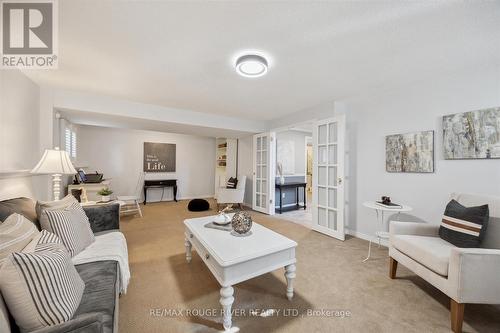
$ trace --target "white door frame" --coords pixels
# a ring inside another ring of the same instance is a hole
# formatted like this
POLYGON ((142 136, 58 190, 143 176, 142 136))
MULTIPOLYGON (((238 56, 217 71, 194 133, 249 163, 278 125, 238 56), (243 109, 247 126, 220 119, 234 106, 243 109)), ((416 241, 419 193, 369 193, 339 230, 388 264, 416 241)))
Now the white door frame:
POLYGON ((313 218, 312 229, 341 240, 345 240, 345 229, 344 214, 345 206, 344 193, 345 139, 345 115, 341 114, 334 117, 317 121, 314 126, 313 131, 313 202, 312 206, 313 212, 313 218), (319 174, 318 168, 323 166, 326 170, 325 176, 326 176, 325 184, 321 184, 325 191, 325 206, 318 205, 318 196, 319 186, 318 182, 319 174), (326 216, 326 224, 329 225, 329 211, 336 211, 337 230, 328 226, 320 225, 318 213, 320 209, 325 210, 326 216), (326 144, 322 152, 326 155, 323 161, 319 161, 318 127, 326 125, 327 130, 326 135, 326 144), (332 123, 337 123, 337 136, 335 142, 329 139, 330 123, 332 123), (336 156, 337 164, 330 163, 329 158, 329 149, 335 145, 337 146, 336 156), (329 201, 330 189, 336 192, 336 208, 330 207, 329 201), (336 172, 335 179, 330 179, 329 168, 331 167, 336 168, 336 172))
POLYGON ((276 147, 276 136, 274 131, 257 134, 253 136, 253 176, 252 199, 252 209, 269 215, 275 215, 275 189, 276 147), (257 144, 259 139, 266 138, 266 145, 265 149, 266 163, 258 165, 258 159, 256 155, 264 153, 263 149, 259 150, 257 144), (265 180, 265 192, 261 189, 257 190, 258 185, 262 186, 265 180), (265 174, 262 174, 262 165, 266 166, 266 170, 265 174), (257 168, 260 168, 261 177, 257 177, 259 173, 257 168), (263 194, 264 196, 265 204, 262 203, 263 194), (255 199, 259 196, 259 202, 255 199))
MULTIPOLYGON (((271 131, 274 135, 274 159, 272 167, 272 174, 276 176, 276 133, 281 132, 293 130, 294 127, 299 127, 305 124, 315 124, 318 119, 314 118, 313 119, 296 122, 286 126, 278 127, 271 129, 271 131)), ((307 159, 306 157, 305 166, 305 170, 306 170, 304 174, 306 183, 307 181, 307 159)), ((305 143, 305 152, 307 157, 307 136, 304 141, 305 143)), ((273 185, 273 200, 275 197, 275 193, 274 182, 273 185)), ((310 227, 311 223, 306 223, 305 226, 310 227)), ((275 208, 273 211, 271 215, 275 215, 275 208)), ((254 159, 255 157, 255 146, 254 148, 254 159)), ((304 199, 308 198, 307 197, 307 193, 304 199)), ((314 196, 314 188, 313 190, 313 198, 314 196)), ((274 200, 272 205, 275 205, 274 200)), ((304 203, 307 205, 307 202, 304 203)), ((255 162, 254 165, 255 168, 255 162)))

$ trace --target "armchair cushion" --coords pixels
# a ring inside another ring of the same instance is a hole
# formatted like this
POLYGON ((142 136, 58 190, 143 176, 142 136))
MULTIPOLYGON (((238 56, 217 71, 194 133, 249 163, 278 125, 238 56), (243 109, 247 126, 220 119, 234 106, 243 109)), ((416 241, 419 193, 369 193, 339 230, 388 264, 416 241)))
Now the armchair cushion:
POLYGON ((222 203, 229 204, 243 203, 244 195, 244 190, 236 189, 230 189, 222 188, 218 190, 217 199, 217 203, 222 204, 222 203))
POLYGON ((390 226, 389 226, 391 237, 394 235, 415 235, 426 236, 439 237, 439 226, 431 224, 419 222, 390 221, 390 226))
POLYGON ((450 255, 451 251, 455 246, 438 237, 434 237, 410 235, 391 235, 391 245, 401 252, 434 272, 443 276, 447 276, 449 267, 450 255))
POLYGON ((474 248, 479 247, 481 241, 484 237, 489 218, 489 208, 487 204, 485 205, 473 207, 465 207, 455 200, 453 198, 446 207, 439 232, 441 238, 459 247, 466 248, 474 248))

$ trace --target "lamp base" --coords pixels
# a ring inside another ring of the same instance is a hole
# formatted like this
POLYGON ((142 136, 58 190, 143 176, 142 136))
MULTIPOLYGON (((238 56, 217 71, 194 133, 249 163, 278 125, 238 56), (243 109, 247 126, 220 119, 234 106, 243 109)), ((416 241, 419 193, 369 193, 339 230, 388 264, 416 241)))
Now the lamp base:
POLYGON ((53 179, 53 193, 54 201, 56 201, 60 200, 61 181, 61 174, 54 174, 52 175, 53 179))

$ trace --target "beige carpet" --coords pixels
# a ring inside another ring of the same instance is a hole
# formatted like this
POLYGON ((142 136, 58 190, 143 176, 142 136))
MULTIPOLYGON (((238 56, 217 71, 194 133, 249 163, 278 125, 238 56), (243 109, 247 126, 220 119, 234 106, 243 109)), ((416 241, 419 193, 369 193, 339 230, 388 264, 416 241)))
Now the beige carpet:
MULTIPOLYGON (((368 243, 360 239, 350 238, 343 242, 333 239, 294 223, 252 212, 255 221, 280 233, 298 242, 297 255, 297 274, 294 299, 290 302, 285 297, 285 280, 282 269, 234 286, 236 299, 232 307, 242 315, 233 317, 233 324, 243 332, 449 332, 449 302, 447 297, 403 267, 399 267, 397 280, 389 280, 387 250, 375 247, 372 260, 363 264, 362 259, 366 256, 368 243), (278 314, 267 311, 268 317, 259 316, 265 309, 278 309, 278 314), (318 312, 325 309, 331 313, 318 312), (316 310, 312 316, 310 310, 316 310)), ((184 218, 215 214, 214 212, 194 213, 186 211, 187 201, 149 204, 143 208, 144 218, 122 218, 121 227, 127 238, 132 277, 127 294, 120 298, 120 332, 216 332, 222 329, 219 302, 219 285, 194 251, 192 263, 186 264, 184 248, 183 223, 184 218)), ((464 332, 500 332, 500 307, 488 305, 467 305, 465 312, 464 332)))

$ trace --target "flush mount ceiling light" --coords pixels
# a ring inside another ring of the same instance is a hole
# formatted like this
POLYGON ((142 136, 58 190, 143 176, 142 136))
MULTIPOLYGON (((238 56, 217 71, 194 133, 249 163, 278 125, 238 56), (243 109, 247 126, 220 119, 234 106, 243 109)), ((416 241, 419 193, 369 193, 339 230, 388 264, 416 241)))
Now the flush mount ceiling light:
POLYGON ((260 77, 266 74, 268 69, 268 61, 262 56, 254 54, 246 54, 239 57, 236 61, 235 68, 238 74, 245 77, 253 78, 260 77))

